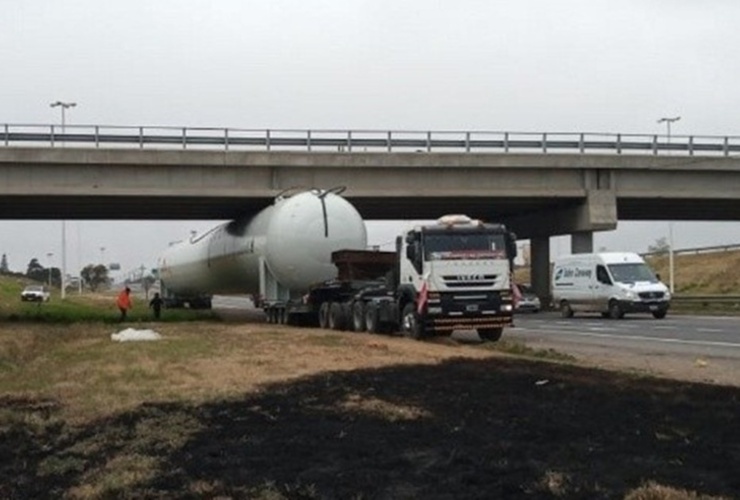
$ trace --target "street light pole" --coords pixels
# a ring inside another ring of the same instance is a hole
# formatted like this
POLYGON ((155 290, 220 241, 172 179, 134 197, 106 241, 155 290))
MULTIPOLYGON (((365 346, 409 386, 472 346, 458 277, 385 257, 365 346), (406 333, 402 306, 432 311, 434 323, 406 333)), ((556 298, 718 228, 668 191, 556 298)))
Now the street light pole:
MULTIPOLYGON (((62 219, 61 235, 62 239, 62 254, 61 277, 61 298, 63 301, 66 297, 66 220, 62 219)), ((65 115, 66 109, 77 106, 75 102, 67 102, 57 101, 50 104, 50 107, 60 107, 61 111, 62 143, 64 146, 65 142, 64 137, 66 133, 66 117, 65 115)))
POLYGON ((54 254, 51 252, 46 253, 49 266, 48 271, 48 284, 51 289, 52 281, 52 273, 51 258, 54 254))
MULTIPOLYGON (((672 295, 674 292, 674 251, 673 228, 673 221, 669 221, 669 288, 672 295)), ((681 119, 680 115, 675 117, 664 117, 657 120, 657 124, 666 123, 667 131, 667 144, 668 154, 670 154, 671 130, 671 124, 681 119)))

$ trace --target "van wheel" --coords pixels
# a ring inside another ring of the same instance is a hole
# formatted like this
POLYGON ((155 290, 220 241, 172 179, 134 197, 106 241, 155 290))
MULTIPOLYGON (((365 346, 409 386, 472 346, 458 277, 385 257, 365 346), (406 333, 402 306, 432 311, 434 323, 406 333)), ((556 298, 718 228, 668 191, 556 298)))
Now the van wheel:
POLYGON ((653 317, 656 319, 662 319, 666 317, 667 311, 668 310, 659 310, 661 311, 656 311, 652 312, 653 317))
POLYGON ((560 309, 561 317, 565 318, 569 318, 573 317, 574 313, 570 305, 567 301, 562 301, 560 304, 560 309))
POLYGON ((485 341, 494 342, 498 341, 501 337, 503 332, 503 328, 499 327, 500 328, 482 328, 477 330, 478 334, 481 339, 485 341))
POLYGON ((612 319, 619 319, 623 318, 625 313, 622 310, 617 301, 613 300, 609 303, 609 317, 612 319))

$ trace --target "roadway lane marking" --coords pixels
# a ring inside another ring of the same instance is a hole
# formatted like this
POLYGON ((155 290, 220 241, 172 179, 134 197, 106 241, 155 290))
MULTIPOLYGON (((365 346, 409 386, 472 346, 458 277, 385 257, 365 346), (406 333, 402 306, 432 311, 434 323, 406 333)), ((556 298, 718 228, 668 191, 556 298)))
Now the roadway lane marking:
MULTIPOLYGON (((561 330, 554 330, 558 333, 564 333, 570 335, 588 337, 607 338, 611 338, 623 340, 638 340, 658 342, 714 347, 723 347, 740 348, 740 343, 736 343, 716 341, 701 341, 666 338, 613 334, 605 333, 593 333, 569 331, 565 332, 561 330)), ((519 330, 526 330, 524 327, 519 330)))
POLYGON ((696 331, 701 332, 716 333, 720 333, 724 331, 725 330, 720 329, 708 328, 697 328, 696 331))

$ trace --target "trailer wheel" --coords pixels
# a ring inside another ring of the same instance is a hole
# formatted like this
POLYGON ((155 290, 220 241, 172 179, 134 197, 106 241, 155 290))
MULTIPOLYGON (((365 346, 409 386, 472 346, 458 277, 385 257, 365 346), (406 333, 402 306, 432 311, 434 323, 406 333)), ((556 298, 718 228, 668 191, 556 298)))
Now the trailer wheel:
POLYGON ((329 324, 329 328, 333 330, 345 330, 345 319, 342 304, 337 302, 332 302, 329 307, 329 315, 328 320, 329 324))
POLYGON ((330 302, 323 302, 320 307, 318 316, 319 322, 319 327, 323 329, 329 328, 329 312, 330 302))
POLYGON ((498 341, 501 337, 503 332, 503 328, 499 327, 497 328, 482 328, 477 330, 478 334, 481 339, 485 341, 494 342, 498 341))
POLYGON ((371 302, 366 305, 365 310, 365 316, 366 330, 371 333, 380 333, 379 317, 378 308, 376 304, 371 302))
POLYGON ((352 308, 352 321, 355 332, 364 332, 367 328, 365 319, 365 304, 361 301, 354 301, 352 308))
POLYGON ((409 302, 404 307, 401 320, 401 328, 403 335, 418 340, 423 339, 426 335, 423 325, 416 310, 416 306, 413 302, 409 302))

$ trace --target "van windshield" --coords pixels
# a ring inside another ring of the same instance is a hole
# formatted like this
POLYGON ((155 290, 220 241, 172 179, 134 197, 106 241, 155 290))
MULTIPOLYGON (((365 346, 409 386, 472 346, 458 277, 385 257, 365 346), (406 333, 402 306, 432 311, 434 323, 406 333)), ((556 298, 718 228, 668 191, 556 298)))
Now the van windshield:
POLYGON ((626 263, 624 264, 611 264, 607 266, 612 276, 616 282, 626 283, 645 282, 657 283, 658 281, 651 269, 645 263, 626 263))

